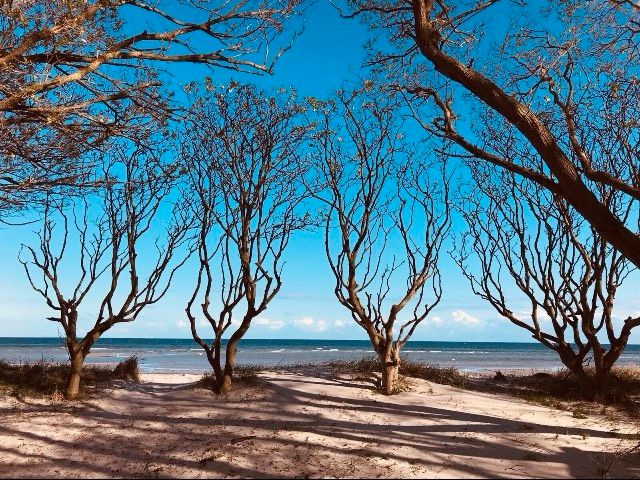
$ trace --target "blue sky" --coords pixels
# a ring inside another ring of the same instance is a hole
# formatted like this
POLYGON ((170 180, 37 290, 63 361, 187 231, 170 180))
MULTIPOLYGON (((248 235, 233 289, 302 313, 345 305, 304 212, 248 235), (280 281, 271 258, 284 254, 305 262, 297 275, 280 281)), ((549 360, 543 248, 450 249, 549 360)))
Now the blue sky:
MULTIPOLYGON (((254 322, 246 338, 303 338, 366 339, 364 333, 337 302, 333 294, 333 281, 324 255, 322 233, 303 232, 294 237, 286 256, 283 289, 264 314, 254 322)), ((325 0, 311 5, 305 15, 305 29, 292 48, 278 62, 273 76, 250 77, 251 81, 265 89, 294 86, 302 96, 326 97, 345 82, 357 80, 364 54, 363 44, 368 37, 368 29, 357 21, 340 19, 332 6, 325 0)), ((528 333, 496 315, 492 308, 473 295, 466 280, 446 252, 452 247, 450 243, 445 246, 441 262, 444 290, 442 302, 414 334, 414 340, 455 341, 532 341, 528 333)), ((22 227, 0 227, 0 261, 3 267, 0 282, 0 336, 58 336, 58 325, 44 319, 51 314, 41 298, 31 290, 17 257, 21 242, 32 243, 37 239, 33 233, 37 225, 22 227)), ((180 273, 166 297, 158 304, 147 309, 135 323, 115 326, 107 335, 111 337, 146 337, 191 338, 184 309, 195 278, 195 271, 188 265, 180 273)), ((242 80, 248 78, 226 71, 211 72, 200 66, 179 65, 171 67, 172 81, 176 86, 208 74, 215 83, 225 83, 231 78, 242 80)), ((640 298, 631 288, 637 281, 637 275, 628 280, 617 301, 617 309, 623 316, 640 313, 640 298)), ((81 313, 81 320, 87 328, 91 323, 95 311, 89 303, 81 313)), ((631 343, 640 343, 640 332, 635 332, 631 343)))

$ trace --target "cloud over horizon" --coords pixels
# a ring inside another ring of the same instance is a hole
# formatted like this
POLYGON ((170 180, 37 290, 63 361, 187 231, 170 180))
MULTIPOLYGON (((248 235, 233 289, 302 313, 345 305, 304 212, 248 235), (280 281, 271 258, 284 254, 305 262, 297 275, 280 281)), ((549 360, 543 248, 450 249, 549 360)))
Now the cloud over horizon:
POLYGON ((281 329, 285 326, 285 322, 281 320, 273 320, 266 318, 262 317, 258 317, 253 321, 256 326, 263 327, 270 330, 277 330, 281 329))
POLYGON ((328 327, 327 323, 323 320, 317 320, 312 317, 308 316, 300 319, 295 320, 295 325, 299 328, 310 331, 315 332, 320 332, 325 331, 328 327))
POLYGON ((481 323, 480 319, 462 310, 454 310, 451 315, 454 322, 459 323, 466 325, 478 325, 481 323))

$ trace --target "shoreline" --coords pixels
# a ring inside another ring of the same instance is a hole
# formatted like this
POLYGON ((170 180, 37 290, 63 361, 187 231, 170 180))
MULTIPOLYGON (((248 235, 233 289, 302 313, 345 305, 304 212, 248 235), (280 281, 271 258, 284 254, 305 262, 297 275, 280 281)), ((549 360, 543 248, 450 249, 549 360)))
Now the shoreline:
MULTIPOLYGON (((403 348, 402 360, 456 369, 461 373, 472 376, 487 376, 499 371, 516 371, 523 375, 534 371, 557 372, 564 368, 555 353, 536 343, 502 342, 451 342, 417 341, 403 348)), ((190 339, 157 339, 105 338, 97 343, 87 357, 86 364, 102 365, 109 368, 133 355, 137 355, 140 371, 152 373, 208 373, 210 368, 203 351, 190 339)), ((244 339, 238 350, 237 364, 247 366, 259 365, 263 368, 297 368, 302 363, 324 364, 336 361, 355 361, 375 357, 368 340, 270 340, 244 339)), ((48 362, 68 362, 68 356, 64 346, 56 338, 0 338, 0 357, 12 363, 37 361, 43 358, 48 362)), ((640 365, 640 346, 630 345, 618 361, 618 365, 640 365)))

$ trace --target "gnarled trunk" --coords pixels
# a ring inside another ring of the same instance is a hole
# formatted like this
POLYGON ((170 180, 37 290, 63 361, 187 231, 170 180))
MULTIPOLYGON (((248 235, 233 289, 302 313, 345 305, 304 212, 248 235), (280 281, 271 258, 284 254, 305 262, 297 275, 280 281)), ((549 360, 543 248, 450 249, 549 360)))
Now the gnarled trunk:
POLYGON ((609 394, 610 380, 610 368, 604 368, 600 369, 596 369, 596 373, 592 374, 581 369, 578 371, 573 372, 576 376, 581 387, 584 397, 590 400, 601 403, 606 402, 609 394))
POLYGON ((223 383, 224 372, 221 366, 222 347, 221 342, 221 338, 217 336, 214 342, 212 350, 207 350, 207 355, 209 362, 213 369, 213 381, 211 387, 214 393, 218 394, 225 393, 220 390, 223 383))
POLYGON ((400 361, 398 352, 391 351, 380 356, 382 372, 382 379, 381 390, 386 395, 391 395, 398 392, 399 369, 400 361))
MULTIPOLYGON (((582 215, 604 239, 623 254, 630 261, 640 268, 640 238, 609 210, 584 183, 578 170, 566 154, 552 133, 532 110, 507 93, 485 76, 442 51, 433 0, 414 0, 412 3, 416 44, 424 57, 428 59, 439 73, 459 84, 499 114, 519 131, 535 149, 548 167, 555 180, 557 185, 539 175, 527 176, 546 188, 558 193, 582 215)), ((478 154, 475 148, 466 148, 471 154, 478 154)), ((527 173, 520 170, 515 173, 527 173)))
POLYGON ((214 371, 214 377, 213 392, 219 395, 227 393, 231 387, 233 378, 233 372, 237 350, 236 346, 239 340, 248 328, 241 328, 233 334, 226 346, 225 357, 225 364, 223 369, 220 362, 222 350, 221 341, 216 341, 215 346, 215 363, 212 363, 214 371))
POLYGON ((217 391, 216 393, 220 394, 224 394, 228 392, 232 384, 232 368, 227 368, 226 366, 221 376, 217 380, 217 391))
POLYGON ((229 364, 228 359, 229 355, 227 353, 227 360, 224 368, 222 368, 220 358, 221 360, 221 347, 218 341, 217 343, 215 353, 208 359, 213 368, 213 376, 212 389, 215 394, 220 395, 228 392, 232 384, 233 364, 229 364))
POLYGON ((604 360, 601 356, 596 362, 595 369, 593 373, 585 369, 581 358, 572 353, 564 352, 559 352, 562 362, 576 378, 580 386, 583 397, 590 400, 598 402, 605 402, 609 394, 610 378, 612 363, 604 360))
POLYGON ((66 389, 65 396, 67 400, 74 400, 78 397, 80 390, 80 384, 83 364, 85 357, 82 351, 70 353, 71 364, 66 389))
POLYGON ((218 380, 218 387, 221 394, 227 393, 231 386, 233 377, 233 371, 235 364, 237 349, 237 343, 247 330, 248 326, 247 324, 246 328, 241 327, 232 335, 227 344, 224 370, 222 375, 218 380))
MULTIPOLYGON (((85 359, 91 348, 100 337, 102 332, 97 329, 91 329, 79 343, 75 338, 75 333, 67 338, 67 348, 69 352, 70 360, 70 371, 67 384, 65 396, 68 400, 74 400, 79 396, 83 364, 85 359)), ((77 312, 74 313, 77 319, 77 312)))

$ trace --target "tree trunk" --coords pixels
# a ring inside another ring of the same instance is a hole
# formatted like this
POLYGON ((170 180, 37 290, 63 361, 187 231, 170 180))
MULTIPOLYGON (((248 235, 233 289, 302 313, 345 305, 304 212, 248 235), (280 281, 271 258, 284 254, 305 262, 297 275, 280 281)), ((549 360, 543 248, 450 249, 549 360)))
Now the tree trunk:
POLYGON ((213 376, 212 389, 215 394, 221 394, 221 387, 223 383, 223 379, 224 375, 223 370, 221 366, 221 361, 222 351, 221 338, 217 335, 213 345, 213 349, 209 351, 208 358, 209 362, 213 369, 213 376))
POLYGON ((595 375, 590 378, 592 384, 591 391, 591 398, 598 403, 605 403, 607 400, 609 395, 610 379, 610 374, 611 366, 601 365, 596 367, 595 375))
POLYGON ((399 368, 400 361, 398 355, 392 353, 381 357, 382 377, 382 383, 381 387, 382 391, 385 395, 391 395, 397 392, 398 388, 399 368))
POLYGON ((84 359, 82 352, 78 352, 71 355, 71 366, 66 388, 65 396, 67 400, 74 400, 78 397, 80 390, 80 383, 82 370, 84 359))
POLYGON ((573 353, 569 347, 565 347, 558 350, 561 361, 576 378, 580 386, 582 396, 587 399, 601 403, 606 401, 609 393, 610 379, 610 374, 613 364, 620 354, 616 355, 616 351, 611 352, 612 356, 602 355, 594 356, 595 365, 594 371, 585 370, 583 362, 583 358, 573 353))
POLYGON ((227 369, 226 365, 222 376, 218 380, 217 384, 218 394, 224 394, 228 392, 231 386, 232 382, 232 369, 228 369, 227 369))
POLYGON ((222 376, 218 380, 219 393, 224 394, 228 392, 232 384, 233 372, 237 349, 236 344, 237 346, 238 339, 232 336, 229 341, 226 348, 226 353, 224 370, 222 376))
POLYGON ((610 379, 609 371, 604 371, 602 372, 598 372, 593 380, 594 384, 594 400, 599 403, 605 403, 608 399, 609 395, 610 379))
MULTIPOLYGON (((413 0, 412 4, 417 45, 422 53, 434 66, 439 73, 459 84, 498 113, 521 133, 535 149, 548 167, 557 182, 560 195, 572 205, 594 228, 598 233, 635 265, 640 267, 640 239, 635 232, 631 230, 604 205, 583 182, 577 169, 562 149, 552 133, 534 112, 480 73, 443 52, 439 44, 441 37, 436 25, 438 21, 433 11, 434 2, 430 0, 413 0)), ((549 189, 549 183, 537 180, 536 182, 549 189)))
POLYGON ((249 328, 251 319, 255 317, 255 314, 247 313, 240 326, 230 337, 227 343, 225 355, 225 364, 224 369, 221 375, 217 375, 216 384, 217 394, 224 394, 228 392, 232 384, 233 372, 237 350, 237 345, 249 328))
POLYGON ((233 369, 235 364, 236 348, 237 340, 231 338, 227 344, 225 355, 225 365, 223 369, 220 364, 221 354, 221 346, 220 342, 216 342, 215 363, 213 364, 214 372, 214 382, 213 389, 214 393, 221 395, 227 393, 231 387, 233 376, 233 369))
POLYGON ((602 367, 597 367, 595 372, 593 374, 584 370, 581 365, 580 368, 570 369, 577 379, 580 385, 584 398, 600 403, 606 402, 609 393, 610 377, 610 368, 602 367))

